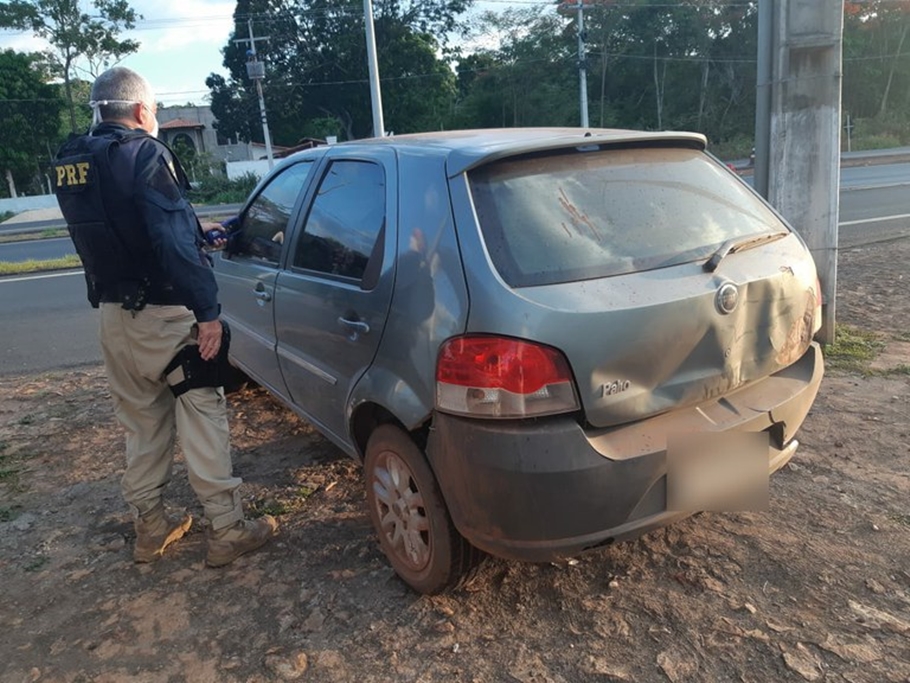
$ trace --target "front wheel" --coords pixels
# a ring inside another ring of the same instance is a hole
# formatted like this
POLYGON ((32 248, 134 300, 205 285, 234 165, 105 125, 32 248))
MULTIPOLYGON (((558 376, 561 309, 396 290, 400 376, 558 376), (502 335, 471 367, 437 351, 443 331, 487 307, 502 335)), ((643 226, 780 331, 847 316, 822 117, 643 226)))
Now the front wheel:
POLYGON ((364 466, 364 474, 369 512, 383 551, 397 574, 416 591, 425 594, 435 594, 458 585, 480 561, 482 553, 469 544, 456 530, 446 507, 437 481, 424 455, 407 433, 393 425, 382 425, 375 430, 368 441, 364 466))

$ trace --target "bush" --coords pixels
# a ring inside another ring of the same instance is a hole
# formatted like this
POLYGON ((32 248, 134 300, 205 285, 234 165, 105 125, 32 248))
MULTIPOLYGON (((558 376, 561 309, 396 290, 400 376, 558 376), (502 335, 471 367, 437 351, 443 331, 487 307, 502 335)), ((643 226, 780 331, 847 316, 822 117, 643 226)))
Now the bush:
MULTIPOLYGON (((853 151, 863 150, 884 149, 903 146, 910 142, 910 123, 890 113, 884 115, 870 118, 852 120, 854 128, 851 140, 851 147, 853 151)), ((846 151, 847 137, 845 132, 842 136, 842 148, 846 151)))
POLYGON ((720 159, 726 161, 737 159, 748 159, 752 151, 754 143, 751 137, 740 135, 721 142, 708 141, 708 151, 720 159))
POLYGON ((888 149, 902 146, 899 138, 893 135, 883 134, 878 135, 872 135, 852 138, 852 151, 867 150, 888 149))
POLYGON ((225 177, 211 176, 206 177, 194 188, 189 193, 190 200, 195 204, 232 204, 244 202, 258 183, 259 178, 252 173, 248 173, 235 180, 229 180, 225 177))

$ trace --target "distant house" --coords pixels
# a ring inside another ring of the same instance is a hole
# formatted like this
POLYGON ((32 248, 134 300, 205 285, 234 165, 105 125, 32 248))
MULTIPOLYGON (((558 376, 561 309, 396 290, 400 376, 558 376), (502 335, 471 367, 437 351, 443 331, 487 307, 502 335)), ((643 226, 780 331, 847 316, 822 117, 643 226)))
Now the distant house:
MULTIPOLYGON (((185 146, 200 154, 205 154, 214 162, 224 163, 242 161, 251 161, 266 158, 265 146, 259 143, 248 143, 228 138, 220 133, 215 127, 216 119, 209 106, 183 106, 181 107, 162 107, 158 109, 157 116, 160 129, 159 138, 172 147, 177 146, 185 146)), ((277 153, 286 149, 282 147, 274 147, 273 151, 277 153)))

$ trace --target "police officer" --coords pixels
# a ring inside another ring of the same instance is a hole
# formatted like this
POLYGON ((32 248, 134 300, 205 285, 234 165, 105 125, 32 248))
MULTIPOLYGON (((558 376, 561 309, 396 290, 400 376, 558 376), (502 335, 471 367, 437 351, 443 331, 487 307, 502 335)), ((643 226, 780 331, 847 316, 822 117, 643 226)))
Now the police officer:
POLYGON ((191 484, 202 505, 210 527, 206 564, 219 567, 263 545, 277 530, 277 522, 268 516, 255 520, 244 519, 239 492, 241 480, 232 474, 226 404, 219 370, 226 363, 227 329, 219 320, 216 283, 204 245, 205 235, 185 195, 189 185, 176 157, 157 138, 156 102, 147 80, 127 68, 115 67, 98 76, 91 90, 94 124, 89 134, 73 138, 62 147, 55 164, 56 196, 84 267, 90 304, 101 309, 100 341, 117 417, 126 431, 127 464, 120 488, 134 516, 136 533, 135 562, 149 562, 158 559, 169 544, 183 536, 192 523, 189 514, 177 519, 165 514, 161 495, 171 476, 175 432, 179 435, 191 484))

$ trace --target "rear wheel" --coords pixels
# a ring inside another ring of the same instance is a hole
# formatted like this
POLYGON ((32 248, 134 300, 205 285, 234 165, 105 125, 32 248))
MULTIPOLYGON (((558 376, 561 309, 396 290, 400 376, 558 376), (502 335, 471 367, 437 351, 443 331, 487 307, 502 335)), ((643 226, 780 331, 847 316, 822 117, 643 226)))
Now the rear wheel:
POLYGON ((392 425, 382 425, 373 432, 367 444, 364 473, 369 511, 383 551, 398 575, 417 592, 428 594, 438 593, 459 584, 482 557, 482 552, 474 548, 457 532, 450 518, 437 481, 424 455, 407 433, 392 425))

